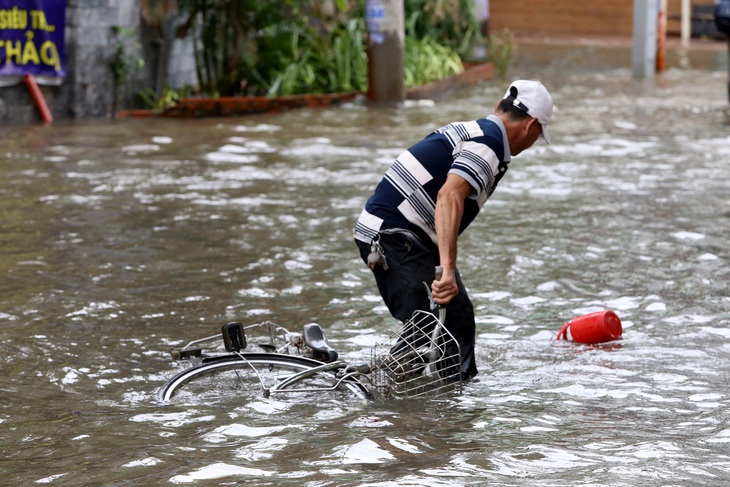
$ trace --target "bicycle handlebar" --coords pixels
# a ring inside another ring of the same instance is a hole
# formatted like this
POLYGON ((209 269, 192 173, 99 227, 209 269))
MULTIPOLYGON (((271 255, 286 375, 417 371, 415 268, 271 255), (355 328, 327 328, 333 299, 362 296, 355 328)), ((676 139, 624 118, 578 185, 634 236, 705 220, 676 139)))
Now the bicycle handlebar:
MULTIPOLYGON (((438 311, 438 317, 439 321, 443 324, 445 323, 446 312, 445 305, 435 304, 432 300, 433 305, 432 308, 432 312, 438 311)), ((435 280, 440 280, 443 276, 443 268, 439 265, 435 267, 435 280)))
POLYGON ((443 276, 443 269, 440 265, 435 267, 435 280, 440 280, 443 276))

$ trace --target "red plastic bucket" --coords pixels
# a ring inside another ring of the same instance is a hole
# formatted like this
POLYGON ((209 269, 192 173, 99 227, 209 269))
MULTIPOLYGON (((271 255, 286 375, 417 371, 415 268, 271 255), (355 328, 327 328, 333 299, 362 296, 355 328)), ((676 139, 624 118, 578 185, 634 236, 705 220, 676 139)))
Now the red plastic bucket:
POLYGON ((607 310, 579 316, 565 323, 556 337, 557 340, 563 339, 581 343, 591 344, 607 342, 620 338, 622 334, 622 327, 620 319, 613 311, 607 310))

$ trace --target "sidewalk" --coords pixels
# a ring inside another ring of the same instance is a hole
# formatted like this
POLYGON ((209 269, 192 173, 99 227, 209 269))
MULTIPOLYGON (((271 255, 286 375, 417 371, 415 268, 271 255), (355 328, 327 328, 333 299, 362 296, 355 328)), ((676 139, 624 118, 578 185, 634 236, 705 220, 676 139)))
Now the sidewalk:
MULTIPOLYGON (((632 36, 551 36, 515 35, 515 39, 518 44, 522 44, 568 46, 614 46, 631 47, 633 42, 632 36)), ((728 50, 728 41, 726 40, 703 38, 691 38, 688 46, 683 46, 681 38, 677 36, 667 36, 667 49, 680 49, 717 50, 728 50)))

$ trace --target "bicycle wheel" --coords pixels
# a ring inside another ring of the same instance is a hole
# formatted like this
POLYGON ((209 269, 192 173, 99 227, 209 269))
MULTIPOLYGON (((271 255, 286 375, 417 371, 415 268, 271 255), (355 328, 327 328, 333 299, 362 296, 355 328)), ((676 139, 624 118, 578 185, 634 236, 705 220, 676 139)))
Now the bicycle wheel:
MULTIPOLYGON (((158 390, 157 396, 160 401, 169 401, 174 395, 183 390, 195 397, 229 396, 233 393, 254 392, 265 393, 280 381, 297 373, 322 365, 321 362, 303 357, 269 353, 244 353, 239 355, 228 355, 211 359, 199 365, 183 370, 172 378, 158 390)), ((332 388, 357 398, 363 399, 368 397, 367 389, 358 381, 354 379, 341 381, 331 372, 319 372, 300 382, 300 389, 313 391, 328 388, 332 388)))

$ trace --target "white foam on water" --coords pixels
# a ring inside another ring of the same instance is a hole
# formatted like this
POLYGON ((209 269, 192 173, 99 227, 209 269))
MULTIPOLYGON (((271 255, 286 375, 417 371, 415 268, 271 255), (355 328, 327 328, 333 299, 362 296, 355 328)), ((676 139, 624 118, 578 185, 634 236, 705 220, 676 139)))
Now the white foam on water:
POLYGON ((146 153, 159 151, 160 149, 159 145, 153 144, 139 144, 135 145, 124 146, 120 149, 128 155, 135 155, 139 153, 146 153))
POLYGON ((702 403, 706 403, 709 401, 715 401, 711 403, 716 407, 720 405, 719 401, 723 400, 725 398, 725 394, 713 393, 705 393, 703 394, 694 394, 689 396, 688 399, 693 402, 702 403))
POLYGON ((284 449, 288 446, 290 442, 283 438, 268 438, 251 443, 235 450, 235 456, 250 461, 262 461, 271 459, 275 453, 284 449))
POLYGON ((631 122, 622 121, 620 120, 616 120, 618 121, 614 121, 614 126, 618 128, 626 130, 630 130, 632 131, 637 129, 638 127, 637 125, 631 122))
POLYGON ((90 303, 79 310, 72 312, 66 314, 66 317, 75 318, 92 315, 97 315, 101 311, 114 310, 118 310, 119 306, 114 300, 109 302, 94 302, 90 303))
POLYGON ((722 336, 722 337, 730 339, 730 328, 722 327, 724 328, 712 327, 703 327, 700 329, 704 332, 715 335, 722 336))
POLYGON ((234 130, 237 132, 255 132, 253 133, 262 132, 273 133, 281 130, 281 126, 274 125, 270 124, 259 124, 251 126, 246 126, 240 125, 235 127, 234 130))
POLYGON ((559 282, 553 281, 548 281, 538 285, 536 288, 539 291, 544 292, 548 292, 557 290, 561 288, 562 286, 559 282))
POLYGON ((255 155, 243 155, 224 151, 210 152, 204 156, 206 160, 215 163, 224 163, 247 164, 251 164, 258 161, 259 157, 255 155))
POLYGON ((72 384, 78 382, 79 375, 79 371, 68 367, 64 367, 63 369, 67 374, 61 379, 61 383, 66 384, 72 384))
POLYGON ((280 432, 293 428, 293 426, 286 425, 263 427, 256 427, 238 423, 217 427, 213 431, 203 435, 203 440, 212 443, 218 443, 227 441, 227 437, 241 437, 252 438, 267 437, 280 432))
POLYGON ((211 297, 207 296, 187 296, 182 299, 183 302, 198 302, 209 301, 211 297))
POLYGON ((704 253, 697 258, 697 260, 702 261, 712 261, 719 260, 719 258, 717 255, 709 253, 704 253))
POLYGON ((255 151, 248 147, 235 144, 226 144, 218 149, 218 152, 221 152, 235 154, 245 154, 257 151, 255 151))
POLYGON ((313 268, 313 265, 311 263, 307 262, 291 260, 287 260, 284 264, 284 266, 288 271, 301 270, 308 270, 313 268))
POLYGON ((690 325, 703 324, 710 323, 718 319, 713 315, 682 314, 666 318, 663 320, 673 325, 690 325))
POLYGON ((656 303, 651 303, 645 306, 645 310, 650 312, 655 311, 659 312, 660 311, 665 311, 667 308, 666 304, 661 302, 654 302, 656 303))
POLYGON ((361 428, 378 428, 389 427, 393 426, 393 423, 375 416, 365 416, 363 417, 359 417, 354 420, 350 423, 350 427, 361 428))
POLYGON ((517 306, 522 307, 528 307, 532 306, 536 304, 543 303, 548 299, 537 296, 527 296, 522 298, 515 298, 511 299, 511 303, 517 306))
POLYGON ((237 290, 237 294, 242 297, 267 298, 273 298, 274 294, 270 291, 265 290, 260 288, 252 288, 248 289, 237 290))
POLYGON ((42 483, 40 484, 47 483, 51 483, 66 475, 68 475, 68 473, 62 473, 60 474, 55 474, 35 481, 35 483, 42 483))
POLYGON ((144 467, 153 466, 162 463, 160 459, 153 457, 147 457, 142 459, 131 461, 121 465, 123 467, 131 468, 136 467, 144 467))
POLYGON ((283 411, 287 410, 291 404, 286 402, 281 401, 277 401, 269 398, 265 400, 256 400, 247 402, 245 407, 259 413, 268 414, 274 414, 283 411))
POLYGON ((195 423, 215 421, 216 417, 212 415, 195 416, 197 415, 194 411, 184 411, 186 412, 166 413, 145 413, 136 415, 130 418, 129 421, 143 423, 145 422, 158 423, 166 427, 177 427, 195 423))
POLYGON ((358 347, 372 347, 379 343, 383 342, 387 339, 387 335, 382 334, 377 334, 366 331, 361 332, 361 333, 347 338, 347 342, 352 344, 358 347))
POLYGON ((479 300, 498 301, 506 299, 513 295, 512 293, 507 291, 495 291, 491 292, 483 292, 469 293, 474 298, 479 300))
POLYGON ((495 315, 481 315, 476 318, 476 322, 480 324, 491 324, 503 326, 514 325, 515 321, 511 318, 505 316, 495 315))
MULTIPOLYGON (((241 197, 226 200, 224 199, 218 200, 214 203, 219 206, 235 206, 248 207, 275 206, 289 206, 290 202, 286 200, 280 200, 262 197, 241 197)), ((262 222, 270 222, 272 221, 262 216, 262 222)), ((256 217, 252 217, 251 220, 256 221, 256 217)), ((264 223, 268 225, 272 223, 264 223)))
POLYGON ((675 232, 671 234, 675 237, 680 240, 692 240, 694 241, 703 239, 707 237, 703 234, 695 232, 682 231, 680 232, 675 232))
POLYGON ((67 156, 58 155, 60 156, 45 156, 43 159, 44 161, 58 163, 68 160, 67 156))
POLYGON ((539 426, 528 426, 520 428, 522 431, 531 433, 538 432, 552 432, 559 431, 559 429, 539 426))
POLYGON ((169 479, 171 483, 178 484, 190 483, 207 480, 215 480, 230 477, 237 477, 241 476, 248 477, 268 477, 275 474, 275 472, 260 469, 244 467, 222 463, 216 463, 199 469, 187 474, 177 475, 169 479))
POLYGON ((641 304, 640 299, 636 297, 628 296, 623 296, 618 298, 606 301, 606 305, 609 309, 625 311, 630 310, 636 309, 640 308, 641 304))
POLYGON ((297 295, 301 294, 304 290, 304 286, 300 285, 295 285, 281 290, 281 294, 284 295, 297 295))
POLYGON ((423 453, 423 450, 412 444, 408 441, 404 439, 398 438, 388 438, 388 443, 397 448, 408 453, 415 454, 419 454, 423 453))
POLYGON ((337 156, 360 157, 369 157, 370 152, 367 148, 362 148, 333 145, 330 139, 321 137, 319 138, 293 140, 290 146, 279 151, 282 156, 291 157, 302 157, 306 158, 315 156, 318 157, 337 156))
POLYGON ((397 458, 391 453, 380 446, 375 442, 369 439, 364 439, 356 443, 348 445, 342 445, 335 447, 330 459, 327 463, 333 463, 346 465, 349 464, 380 464, 393 461, 397 458))
POLYGON ((552 331, 546 330, 541 330, 527 337, 527 339, 533 342, 542 343, 549 343, 553 339, 555 335, 552 331))
POLYGON ((723 443, 725 444, 730 443, 730 429, 724 429, 711 437, 700 441, 707 443, 723 443))

